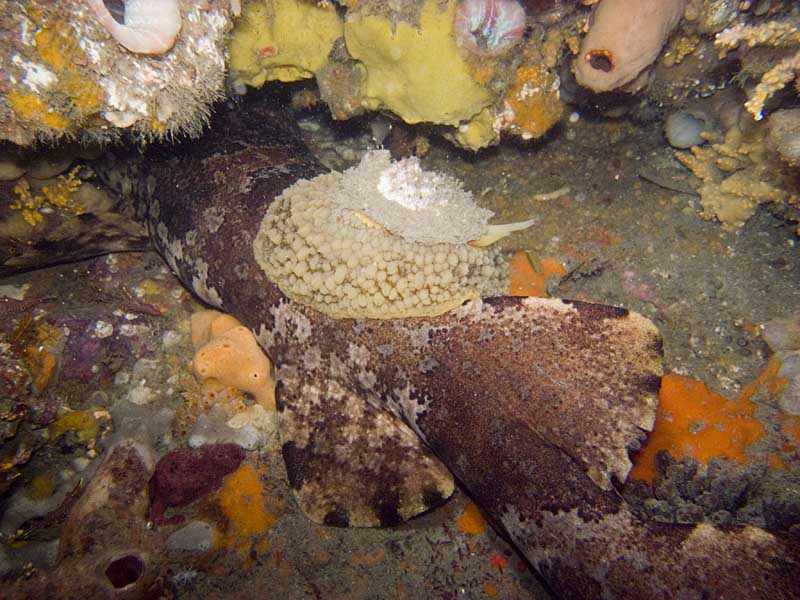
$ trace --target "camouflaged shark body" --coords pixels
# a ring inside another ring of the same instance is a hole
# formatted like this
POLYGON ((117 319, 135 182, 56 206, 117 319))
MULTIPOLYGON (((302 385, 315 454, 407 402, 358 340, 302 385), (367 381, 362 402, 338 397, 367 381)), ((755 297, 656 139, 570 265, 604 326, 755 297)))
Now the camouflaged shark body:
POLYGON ((396 320, 333 319, 287 299, 264 274, 254 258, 252 244, 270 201, 299 178, 310 178, 323 171, 301 143, 285 115, 257 105, 245 111, 226 111, 215 120, 211 135, 149 155, 140 181, 149 206, 148 222, 155 245, 178 276, 206 302, 235 316, 252 329, 276 365, 282 446, 290 482, 302 509, 314 520, 339 525, 391 525, 442 502, 451 491, 448 468, 499 527, 505 531, 557 595, 567 598, 800 598, 799 543, 755 528, 720 530, 707 525, 682 526, 643 522, 634 517, 611 484, 625 479, 630 468, 628 450, 637 448, 653 425, 661 372, 661 342, 655 327, 643 316, 618 308, 552 299, 494 298, 471 301, 440 317, 396 320))

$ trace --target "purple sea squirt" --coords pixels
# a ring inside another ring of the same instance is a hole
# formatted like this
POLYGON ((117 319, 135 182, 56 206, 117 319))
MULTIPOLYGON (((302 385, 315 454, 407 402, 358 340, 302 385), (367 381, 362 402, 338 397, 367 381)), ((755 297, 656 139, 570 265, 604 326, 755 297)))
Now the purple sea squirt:
POLYGON ((210 444, 196 448, 179 448, 168 453, 157 463, 154 475, 150 483, 151 493, 150 519, 157 525, 172 525, 182 522, 184 518, 181 514, 166 519, 164 514, 167 508, 189 504, 215 490, 221 485, 224 477, 237 469, 245 456, 245 451, 237 444, 210 444))

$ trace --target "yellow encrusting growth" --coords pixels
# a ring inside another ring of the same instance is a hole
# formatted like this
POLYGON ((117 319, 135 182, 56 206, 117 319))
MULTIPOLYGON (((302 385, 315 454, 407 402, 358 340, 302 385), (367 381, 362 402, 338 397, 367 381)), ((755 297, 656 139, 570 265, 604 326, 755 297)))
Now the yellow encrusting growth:
POLYGON ((447 136, 460 146, 466 149, 477 150, 498 142, 500 138, 500 134, 499 130, 495 128, 495 115, 489 108, 485 108, 468 121, 459 125, 455 132, 447 136))
POLYGON ((463 511, 457 522, 458 528, 463 532, 469 534, 481 534, 485 531, 487 524, 479 508, 473 501, 469 501, 464 507, 463 511))
POLYGON ((84 410, 67 412, 56 419, 50 427, 50 431, 51 439, 55 440, 68 431, 76 431, 79 441, 87 441, 96 437, 99 431, 99 425, 93 410, 84 410))
POLYGON ((764 428, 755 415, 756 406, 750 398, 753 386, 744 388, 736 401, 731 401, 712 391, 701 381, 672 372, 662 378, 656 423, 644 446, 634 456, 634 466, 630 473, 631 478, 652 482, 656 475, 656 455, 665 449, 677 459, 688 456, 702 463, 708 463, 714 457, 724 457, 734 462, 745 463, 749 459, 748 449, 766 434, 764 428))
POLYGON ((12 91, 5 95, 11 107, 18 117, 26 121, 30 121, 34 126, 39 127, 43 126, 57 130, 62 130, 67 129, 70 125, 70 120, 50 107, 40 98, 35 94, 23 94, 17 91, 12 91))
POLYGON ((75 37, 69 33, 73 30, 65 23, 58 22, 40 27, 34 36, 37 54, 46 65, 54 72, 55 80, 48 90, 51 104, 63 107, 59 115, 64 121, 62 126, 54 126, 52 117, 41 121, 43 125, 56 129, 63 129, 72 124, 81 123, 98 113, 105 99, 105 93, 98 83, 86 77, 79 68, 78 64, 85 64, 88 60, 75 37))
POLYGON ((40 209, 47 205, 64 210, 68 210, 77 215, 83 214, 83 209, 73 201, 72 196, 82 183, 78 176, 80 170, 79 166, 72 169, 67 176, 60 175, 54 184, 43 186, 39 194, 33 195, 28 181, 22 177, 14 188, 17 199, 12 202, 11 209, 21 210, 24 220, 33 226, 44 220, 40 209))
POLYGON ((394 25, 388 18, 375 15, 362 16, 357 12, 349 14, 344 26, 344 36, 349 54, 365 67, 366 73, 362 91, 363 97, 362 104, 370 110, 389 109, 408 123, 429 122, 456 126, 470 119, 492 104, 493 98, 487 89, 476 81, 460 52, 453 34, 453 26, 456 4, 454 0, 445 3, 434 0, 426 0, 420 12, 418 25, 402 21, 394 25))
POLYGON ((335 40, 342 36, 342 23, 332 3, 321 4, 302 0, 264 0, 245 3, 243 14, 235 27, 230 47, 230 68, 235 78, 250 86, 259 87, 267 81, 275 80, 289 82, 312 77, 327 61, 335 40))
POLYGON ((507 130, 525 139, 540 138, 560 119, 563 110, 558 91, 558 78, 551 73, 541 64, 534 63, 519 67, 504 99, 504 119, 507 130))
POLYGON ((548 281, 551 276, 564 277, 567 272, 564 264, 555 259, 534 257, 529 253, 524 251, 517 251, 509 259, 509 266, 510 284, 508 294, 514 296, 525 296, 548 297, 547 288, 548 281))
MULTIPOLYGON (((64 34, 58 35, 53 28, 45 26, 40 28, 33 37, 35 41, 38 54, 46 64, 55 70, 60 71, 68 66, 68 59, 64 51, 64 34)), ((62 23, 62 32, 65 27, 62 23)))

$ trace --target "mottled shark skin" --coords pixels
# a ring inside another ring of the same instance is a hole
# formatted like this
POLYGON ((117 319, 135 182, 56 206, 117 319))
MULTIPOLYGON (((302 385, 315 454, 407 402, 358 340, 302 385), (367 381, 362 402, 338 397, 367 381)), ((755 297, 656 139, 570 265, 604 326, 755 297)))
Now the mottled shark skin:
POLYGON ((211 128, 215 135, 148 157, 147 177, 151 237, 177 275, 206 302, 234 315, 252 329, 276 365, 283 451, 290 480, 301 506, 315 519, 334 524, 392 523, 441 501, 446 487, 431 455, 408 444, 405 432, 389 443, 389 415, 405 422, 464 485, 481 507, 508 535, 559 597, 573 598, 800 598, 800 543, 754 528, 722 530, 706 525, 684 527, 639 521, 614 489, 614 480, 624 480, 630 468, 628 450, 637 448, 653 424, 661 371, 660 339, 654 326, 642 316, 620 308, 551 299, 493 298, 471 301, 440 317, 397 320, 331 319, 312 308, 289 301, 259 268, 251 244, 269 204, 287 185, 320 172, 281 114, 265 108, 221 114, 211 128))

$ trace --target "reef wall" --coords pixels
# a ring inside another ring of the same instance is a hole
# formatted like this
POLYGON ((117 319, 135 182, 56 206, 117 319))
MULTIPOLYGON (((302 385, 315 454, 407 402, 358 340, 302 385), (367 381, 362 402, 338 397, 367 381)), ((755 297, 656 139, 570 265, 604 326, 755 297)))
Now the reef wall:
POLYGON ((0 22, 0 139, 26 146, 38 141, 51 142, 63 138, 85 141, 109 141, 128 131, 143 140, 170 138, 178 133, 198 134, 207 122, 211 103, 223 97, 227 35, 232 25, 231 3, 221 0, 196 3, 189 0, 172 0, 161 3, 129 3, 127 28, 106 11, 104 19, 99 16, 103 2, 31 0, 4 2, 0 22), (135 14, 140 5, 160 12, 152 26, 130 21, 135 17, 146 21, 148 15, 135 14), (173 17, 165 32, 160 26, 168 17, 168 7, 173 17), (113 36, 110 30, 137 51, 130 50, 113 36))

